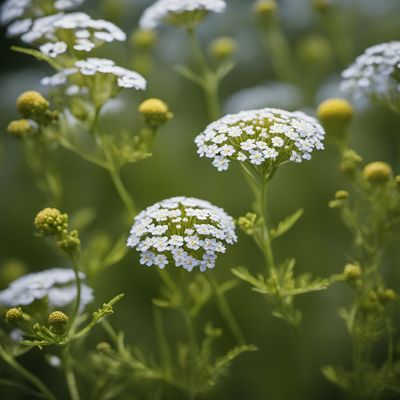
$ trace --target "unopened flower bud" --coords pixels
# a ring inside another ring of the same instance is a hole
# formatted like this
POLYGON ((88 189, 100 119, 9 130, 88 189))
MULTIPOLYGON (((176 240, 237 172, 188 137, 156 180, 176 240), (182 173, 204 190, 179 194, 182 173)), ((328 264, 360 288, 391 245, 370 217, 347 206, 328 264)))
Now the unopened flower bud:
POLYGON ((350 264, 346 264, 343 271, 343 274, 346 280, 352 281, 356 280, 360 278, 362 274, 362 271, 359 265, 352 264, 348 263, 350 264))
POLYGON ((149 49, 153 47, 157 39, 157 35, 155 31, 154 30, 142 29, 137 29, 132 33, 131 40, 132 45, 140 49, 149 49))
POLYGON ((302 62, 309 68, 314 65, 319 67, 321 69, 328 67, 331 63, 333 57, 333 53, 331 45, 327 38, 321 35, 317 34, 313 34, 305 37, 299 43, 296 50, 299 57, 302 62))
POLYGON ((278 10, 278 6, 276 0, 259 0, 255 3, 254 8, 254 12, 257 17, 263 22, 269 23, 274 20, 277 14, 278 10))
POLYGON ((398 175, 395 177, 395 181, 396 187, 399 191, 400 189, 400 175, 398 175))
POLYGON ((386 288, 388 289, 382 289, 378 291, 378 295, 380 299, 383 303, 389 303, 395 301, 397 298, 397 293, 392 289, 386 288))
POLYGON ((5 318, 7 322, 16 322, 22 320, 23 316, 23 314, 20 308, 10 308, 6 313, 6 314, 5 318))
POLYGON ((45 115, 50 103, 37 91, 26 91, 19 96, 16 103, 17 107, 17 111, 26 118, 39 119, 45 115))
POLYGON ((372 185, 379 185, 384 184, 388 182, 392 175, 392 169, 388 163, 378 161, 377 162, 373 162, 366 165, 363 170, 363 178, 367 181, 372 185))
POLYGON ((16 120, 12 121, 8 124, 7 131, 10 134, 16 137, 20 138, 32 132, 32 126, 28 120, 24 119, 19 119, 21 120, 16 120))
POLYGON ((172 114, 169 110, 168 105, 163 101, 159 99, 155 98, 150 98, 141 103, 139 107, 139 111, 144 117, 147 123, 152 127, 156 128, 165 123, 172 118, 172 114))
POLYGON ((66 325, 67 325, 69 319, 67 315, 64 313, 60 311, 55 311, 50 314, 48 318, 49 324, 51 328, 55 333, 60 334, 64 333, 66 325))
POLYGON ((107 352, 111 350, 111 347, 109 343, 107 342, 99 342, 96 347, 96 350, 100 352, 107 352))
POLYGON ((223 61, 231 57, 236 53, 237 49, 237 44, 235 40, 229 37, 221 37, 212 41, 208 49, 210 56, 219 61, 223 61))
POLYGON ((335 198, 338 200, 345 200, 349 197, 349 193, 347 191, 343 190, 340 190, 335 193, 335 198))
POLYGON ((323 101, 319 106, 317 110, 317 115, 324 127, 328 134, 341 137, 345 135, 347 127, 352 119, 353 115, 353 108, 347 100, 339 98, 334 98, 323 101))
POLYGON ((340 165, 340 171, 345 174, 348 175, 353 175, 357 169, 361 164, 363 160, 362 157, 353 150, 348 150, 344 153, 342 161, 340 165))
POLYGON ((239 227, 248 235, 252 235, 254 232, 254 227, 257 217, 258 216, 254 213, 247 213, 245 216, 239 217, 238 222, 239 227))
POLYGON ((68 218, 67 214, 62 214, 58 209, 52 208, 45 208, 36 215, 34 222, 36 229, 41 233, 45 235, 56 235, 61 236, 67 232, 68 224, 68 218))
POLYGON ((79 251, 80 247, 80 240, 78 234, 79 233, 75 230, 69 233, 57 242, 58 245, 60 249, 71 256, 75 254, 79 251))

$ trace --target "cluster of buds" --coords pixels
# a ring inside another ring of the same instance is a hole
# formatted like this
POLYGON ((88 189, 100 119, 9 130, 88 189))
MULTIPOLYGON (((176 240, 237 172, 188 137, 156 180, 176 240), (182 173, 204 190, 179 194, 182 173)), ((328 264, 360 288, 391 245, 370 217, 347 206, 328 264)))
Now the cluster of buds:
POLYGON ((343 207, 345 203, 349 196, 349 194, 347 191, 343 190, 340 190, 335 193, 335 198, 328 203, 329 207, 333 209, 338 209, 343 207))
POLYGON ((355 173, 362 163, 363 160, 361 156, 353 150, 349 149, 344 152, 340 166, 340 170, 343 174, 351 176, 354 176, 355 173))
POLYGON ((244 216, 242 216, 238 218, 237 223, 244 233, 248 235, 253 235, 254 233, 255 223, 256 225, 257 215, 254 213, 249 212, 244 216))
POLYGON ((68 215, 55 208, 45 208, 37 214, 34 221, 34 225, 40 235, 47 236, 51 236, 55 237, 59 248, 67 254, 71 256, 75 255, 80 250, 80 242, 77 230, 69 231, 68 228, 68 215))

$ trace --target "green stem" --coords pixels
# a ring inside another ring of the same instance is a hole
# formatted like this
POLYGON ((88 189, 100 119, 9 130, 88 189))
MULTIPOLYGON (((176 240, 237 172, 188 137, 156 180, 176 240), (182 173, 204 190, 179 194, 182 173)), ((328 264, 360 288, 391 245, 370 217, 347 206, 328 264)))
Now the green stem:
POLYGON ((195 30, 196 29, 189 29, 187 30, 191 45, 193 53, 194 58, 202 75, 202 86, 205 95, 208 112, 209 117, 211 121, 215 120, 219 118, 221 114, 220 107, 220 103, 218 93, 218 89, 219 83, 217 78, 208 65, 197 36, 195 30))
POLYGON ((167 339, 165 332, 161 313, 158 307, 154 307, 154 318, 158 345, 164 370, 169 378, 171 377, 172 371, 171 353, 169 347, 167 339))
POLYGON ((74 256, 73 258, 72 256, 72 261, 73 269, 75 277, 76 285, 77 292, 75 301, 74 306, 70 320, 70 330, 73 332, 78 314, 79 314, 79 310, 81 301, 81 287, 82 285, 80 276, 79 271, 80 270, 78 262, 76 256, 74 256))
POLYGON ((0 346, 0 357, 13 369, 22 377, 28 381, 40 391, 46 399, 51 400, 57 400, 56 398, 43 382, 39 378, 32 374, 14 359, 11 355, 6 352, 2 346, 0 346))
POLYGON ((238 344, 241 345, 245 345, 246 341, 242 333, 236 320, 223 292, 221 291, 218 283, 211 273, 207 273, 206 276, 211 286, 213 291, 216 298, 219 309, 222 316, 225 320, 229 327, 238 344))
POLYGON ((68 345, 63 349, 63 353, 62 355, 64 371, 65 376, 70 396, 71 400, 80 400, 80 398, 77 384, 71 363, 71 361, 69 351, 69 347, 68 345))

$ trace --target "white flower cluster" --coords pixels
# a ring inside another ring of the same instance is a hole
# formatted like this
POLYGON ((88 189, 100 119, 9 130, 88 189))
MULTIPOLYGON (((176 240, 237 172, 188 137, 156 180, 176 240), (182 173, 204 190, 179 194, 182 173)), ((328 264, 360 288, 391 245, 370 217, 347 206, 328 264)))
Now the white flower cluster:
POLYGON ((137 215, 128 240, 127 245, 138 250, 141 254, 140 264, 150 266, 155 265, 162 269, 170 263, 189 271, 197 267, 203 272, 208 268, 214 268, 217 257, 216 253, 224 253, 226 249, 225 245, 235 243, 237 238, 233 219, 222 209, 217 207, 206 201, 193 198, 179 197, 174 197, 154 204, 137 215))
POLYGON ((121 41, 126 41, 126 35, 122 30, 112 23, 103 19, 95 20, 88 15, 80 12, 66 14, 60 13, 36 19, 28 31, 21 36, 22 40, 27 43, 34 43, 38 41, 42 41, 59 42, 60 31, 64 30, 71 31, 74 36, 74 41, 72 46, 75 50, 89 52, 98 46, 106 42, 121 41))
POLYGON ((396 73, 400 76, 400 41, 394 41, 373 46, 365 50, 363 54, 356 58, 355 62, 342 73, 342 77, 341 90, 350 94, 356 99, 361 99, 365 97, 375 98, 378 100, 389 100, 394 97, 395 98, 400 95, 400 80, 398 75, 396 80, 393 75, 396 73))
MULTIPOLYGON (((43 0, 6 0, 2 5, 0 9, 0 25, 6 25, 10 24, 7 29, 7 36, 18 36, 28 31, 32 25, 34 18, 44 17, 49 10, 48 7, 51 3, 46 4, 47 9, 45 11, 42 4, 44 4, 43 0)), ((56 0, 53 5, 53 11, 56 12, 67 10, 78 6, 82 4, 84 0, 56 0)))
MULTIPOLYGON (((69 269, 58 268, 54 268, 35 273, 28 274, 12 282, 7 289, 0 291, 0 305, 6 307, 28 306, 37 300, 43 299, 47 297, 49 308, 63 307, 69 305, 75 300, 77 292, 75 282, 75 276, 73 271, 69 269)), ((81 288, 81 298, 80 307, 83 308, 93 300, 93 290, 84 283, 81 288)), ((81 279, 85 278, 84 274, 80 273, 81 279)))
POLYGON ((183 13, 200 11, 220 13, 224 11, 226 7, 225 1, 221 0, 158 0, 144 11, 139 23, 141 28, 146 29, 154 29, 164 20, 170 15, 178 15, 183 13))
POLYGON ((231 159, 250 163, 254 166, 266 167, 266 165, 275 167, 287 161, 300 162, 311 159, 311 152, 315 149, 319 150, 324 148, 323 142, 325 133, 321 125, 313 118, 301 112, 292 112, 271 108, 266 108, 258 110, 243 111, 236 114, 230 114, 210 124, 203 133, 197 136, 195 140, 200 157, 205 157, 213 159, 212 165, 220 171, 227 170, 231 159))

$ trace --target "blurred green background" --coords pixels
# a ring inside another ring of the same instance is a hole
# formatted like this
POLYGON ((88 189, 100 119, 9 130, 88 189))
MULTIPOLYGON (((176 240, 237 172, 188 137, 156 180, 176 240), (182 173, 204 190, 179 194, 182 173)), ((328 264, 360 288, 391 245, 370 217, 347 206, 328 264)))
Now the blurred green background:
MULTIPOLYGON (((123 178, 141 209, 169 196, 182 195, 202 198, 222 207, 235 218, 251 209, 251 195, 237 165, 219 174, 208 160, 198 158, 193 140, 208 122, 202 94, 198 87, 180 77, 172 68, 175 64, 190 63, 190 50, 183 32, 170 28, 163 28, 153 51, 152 65, 146 76, 150 85, 144 93, 126 91, 118 97, 124 100, 119 109, 103 115, 102 128, 112 135, 114 129, 128 129, 134 131, 138 125, 137 105, 147 97, 158 97, 166 101, 175 115, 174 119, 163 128, 157 140, 153 157, 123 169, 123 178)), ((212 399, 341 399, 342 394, 321 375, 320 367, 328 364, 351 365, 349 340, 337 310, 351 300, 350 290, 343 284, 334 285, 325 292, 298 298, 297 303, 305 316, 298 338, 285 323, 272 317, 267 304, 242 283, 229 294, 229 299, 247 339, 259 347, 259 352, 245 354, 234 362, 231 373, 207 398, 212 399)), ((303 83, 315 78, 313 85, 298 87, 302 99, 294 101, 292 94, 287 101, 311 114, 321 100, 337 95, 340 71, 367 47, 382 42, 400 39, 400 1, 336 0, 339 22, 335 31, 330 32, 320 14, 313 9, 310 0, 286 0, 280 2, 281 23, 297 61, 303 83), (348 50, 345 57, 337 52, 337 40, 342 40, 348 50)), ((12 52, 9 47, 17 42, 5 37, 2 31, 0 79, 1 94, 0 147, 0 266, 17 259, 25 263, 30 271, 67 265, 41 240, 34 237, 32 221, 36 213, 48 204, 35 186, 18 140, 8 136, 5 129, 9 121, 16 118, 15 99, 22 91, 32 89, 44 90, 39 79, 50 72, 48 67, 24 55, 12 52)), ((341 272, 351 250, 351 238, 339 219, 327 206, 335 191, 348 185, 338 171, 339 158, 334 148, 313 155, 312 161, 281 167, 271 184, 269 213, 274 223, 302 206, 305 210, 304 216, 289 234, 274 243, 278 261, 291 256, 297 259, 297 272, 311 272, 319 277, 341 272)), ((124 329, 128 341, 153 351, 154 345, 153 313, 151 299, 157 296, 160 282, 155 269, 139 267, 137 254, 132 251, 116 266, 102 272, 93 283, 98 304, 121 292, 127 294, 111 320, 117 329, 124 329)), ((239 90, 278 81, 272 70, 270 55, 263 45, 262 31, 257 28, 252 10, 253 1, 229 0, 226 13, 212 16, 201 26, 200 33, 204 47, 217 36, 230 36, 238 42, 237 66, 222 84, 221 94, 223 103, 239 90)), ((123 233, 122 217, 123 209, 106 173, 62 149, 57 149, 57 160, 64 186, 64 211, 73 214, 84 207, 94 207, 96 219, 86 233, 88 238, 96 231, 104 231, 116 237, 123 233)), ((396 173, 400 173, 400 117, 384 108, 361 105, 351 126, 351 144, 367 162, 376 160, 389 161, 396 173)), ((129 34, 135 30, 142 10, 151 2, 135 0, 99 0, 85 3, 82 9, 94 17, 112 20, 129 34)), ((262 270, 262 256, 249 238, 240 233, 238 243, 219 259, 215 273, 220 280, 230 278, 230 267, 244 265, 253 271, 262 270)), ((104 46, 101 52, 128 68, 140 64, 129 43, 104 46)), ((400 290, 399 249, 393 246, 385 262, 386 275, 393 289, 400 290)), ((46 365, 34 350, 24 359, 38 375, 62 380, 59 372, 46 365)), ((261 106, 269 106, 280 93, 277 87, 259 91, 261 106)), ((215 307, 213 303, 203 311, 202 319, 215 321, 216 326, 224 326, 215 307)), ((176 323, 172 312, 166 311, 170 337, 180 337, 183 327, 176 323)), ((225 350, 235 342, 227 332, 218 344, 225 350)), ((87 346, 93 350, 98 340, 105 339, 99 329, 87 346)), ((6 393, 7 399, 18 398, 6 393)), ((6 285, 4 273, 2 287, 6 285)))

